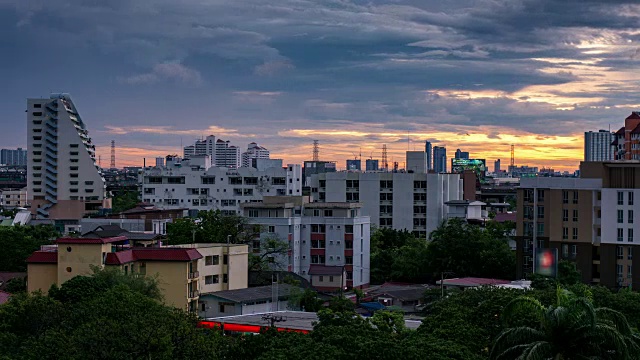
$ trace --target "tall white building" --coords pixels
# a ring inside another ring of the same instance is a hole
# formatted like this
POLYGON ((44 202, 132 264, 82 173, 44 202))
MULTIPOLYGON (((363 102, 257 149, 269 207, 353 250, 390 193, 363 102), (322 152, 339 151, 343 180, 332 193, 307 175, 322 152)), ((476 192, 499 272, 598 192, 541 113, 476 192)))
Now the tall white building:
POLYGON ((615 135, 609 131, 605 130, 600 130, 597 132, 590 131, 584 133, 584 161, 607 161, 614 160, 614 145, 612 145, 615 139, 615 135))
POLYGON ((447 201, 463 199, 463 186, 459 174, 392 173, 361 172, 337 172, 311 175, 310 181, 311 187, 311 194, 313 201, 330 203, 335 202, 362 202, 362 215, 370 217, 371 223, 381 227, 412 231, 416 236, 426 237, 441 224, 447 214, 447 201))
POLYGON ((162 167, 164 166, 164 162, 165 158, 163 157, 156 157, 155 162, 155 166, 158 167, 162 167))
POLYGON ((415 173, 427 173, 427 160, 426 153, 422 151, 406 151, 406 171, 411 171, 415 173))
POLYGON ((224 141, 219 138, 216 142, 215 151, 215 158, 214 165, 218 167, 236 168, 240 167, 241 163, 240 149, 237 147, 230 144, 230 141, 224 141))
POLYGON ((69 95, 65 94, 52 94, 49 99, 27 99, 28 165, 28 200, 31 204, 32 212, 41 218, 62 219, 78 219, 87 213, 97 211, 102 207, 110 207, 105 200, 105 181, 95 160, 95 146, 88 135, 88 131, 69 95))
POLYGON ((216 139, 214 135, 210 135, 205 138, 200 140, 196 140, 196 141, 193 145, 189 145, 184 147, 184 158, 187 158, 193 155, 209 155, 213 159, 215 159, 216 143, 216 139))
POLYGON ((352 202, 310 203, 303 197, 288 197, 265 197, 261 203, 242 203, 242 208, 250 223, 262 225, 262 231, 259 239, 254 240, 253 251, 258 253, 264 249, 259 248, 266 238, 274 238, 288 242, 289 248, 287 255, 274 256, 272 263, 276 270, 288 270, 308 279, 314 288, 327 291, 337 291, 345 288, 359 288, 368 287, 370 280, 370 217, 361 215, 362 204, 352 202))
POLYGON ((254 142, 248 144, 247 150, 242 155, 242 167, 253 167, 253 159, 270 159, 270 154, 269 150, 261 146, 254 142))
POLYGON ((193 210, 221 210, 224 214, 239 213, 241 203, 261 201, 264 196, 302 195, 302 173, 301 166, 290 164, 286 168, 276 167, 259 170, 252 168, 245 168, 231 169, 224 167, 207 167, 207 155, 182 160, 179 164, 167 159, 166 167, 158 168, 148 168, 144 170, 142 182, 142 198, 144 202, 150 203, 160 208, 187 208, 193 210))

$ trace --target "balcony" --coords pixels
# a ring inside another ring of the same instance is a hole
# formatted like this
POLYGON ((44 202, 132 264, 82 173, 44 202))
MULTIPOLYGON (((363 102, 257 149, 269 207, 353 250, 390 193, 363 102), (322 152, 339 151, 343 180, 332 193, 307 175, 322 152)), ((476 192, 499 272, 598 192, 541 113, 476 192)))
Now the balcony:
POLYGON ((199 292, 200 291, 197 290, 189 292, 189 298, 195 298, 199 297, 199 292))
POLYGON ((191 280, 199 278, 199 272, 197 271, 195 272, 190 272, 188 275, 188 279, 191 280))

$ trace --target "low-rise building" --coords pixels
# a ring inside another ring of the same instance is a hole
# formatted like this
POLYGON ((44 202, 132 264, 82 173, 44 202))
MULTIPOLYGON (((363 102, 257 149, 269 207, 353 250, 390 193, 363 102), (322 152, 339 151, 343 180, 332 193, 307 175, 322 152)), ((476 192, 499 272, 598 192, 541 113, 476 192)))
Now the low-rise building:
POLYGON ((26 187, 21 189, 7 189, 1 190, 0 195, 1 193, 0 202, 0 206, 5 209, 12 209, 18 207, 27 207, 27 191, 26 187))
POLYGON ((226 316, 232 316, 263 313, 272 311, 291 310, 299 310, 291 307, 288 301, 291 295, 298 293, 300 294, 305 290, 288 284, 272 284, 274 285, 222 291, 201 294, 199 316, 203 318, 226 316))
POLYGON ((361 288, 369 286, 370 258, 370 218, 361 214, 362 205, 354 202, 310 203, 307 197, 265 197, 261 203, 242 203, 242 208, 250 223, 261 225, 260 238, 254 241, 253 248, 255 252, 266 251, 261 246, 265 239, 275 238, 288 243, 288 254, 273 257, 272 265, 280 270, 289 270, 311 281, 314 287, 329 291, 336 291, 346 288, 361 288))

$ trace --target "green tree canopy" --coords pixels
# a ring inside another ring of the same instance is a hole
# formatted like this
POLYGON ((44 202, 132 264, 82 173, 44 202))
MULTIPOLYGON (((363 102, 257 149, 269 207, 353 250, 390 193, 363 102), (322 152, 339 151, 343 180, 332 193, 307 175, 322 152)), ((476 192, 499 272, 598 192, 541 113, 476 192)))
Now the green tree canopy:
POLYGON ((39 250, 42 245, 47 245, 52 244, 52 240, 56 239, 60 235, 53 226, 47 225, 29 226, 25 226, 15 225, 17 226, 0 227, 0 266, 0 271, 19 272, 24 272, 27 268, 26 260, 34 251, 39 250))

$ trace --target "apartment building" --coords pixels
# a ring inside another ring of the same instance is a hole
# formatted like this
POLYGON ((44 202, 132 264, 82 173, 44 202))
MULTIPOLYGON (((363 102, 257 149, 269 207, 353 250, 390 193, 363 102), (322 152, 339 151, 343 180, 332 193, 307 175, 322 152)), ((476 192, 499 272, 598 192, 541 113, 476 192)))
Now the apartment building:
POLYGON ((88 134, 87 128, 68 94, 53 94, 47 99, 27 99, 28 166, 27 193, 32 210, 39 218, 62 219, 78 219, 89 213, 96 212, 101 208, 110 208, 110 204, 105 198, 105 181, 95 160, 95 146, 88 134))
POLYGON ((270 159, 270 154, 269 150, 261 146, 254 142, 253 143, 248 144, 247 151, 243 152, 241 158, 242 156, 242 167, 253 167, 253 159, 270 159))
POLYGON ((10 166, 27 166, 27 151, 21 148, 15 149, 0 149, 0 164, 10 166))
POLYGON ((274 256, 271 260, 275 270, 285 270, 296 273, 310 281, 316 289, 328 291, 337 291, 344 288, 359 288, 368 287, 370 280, 370 217, 362 215, 362 204, 355 202, 308 202, 308 197, 290 197, 265 197, 261 203, 245 203, 241 205, 244 214, 252 224, 261 225, 260 237, 254 241, 252 248, 257 254, 266 249, 260 247, 266 239, 273 238, 288 242, 289 248, 287 255, 274 256))
POLYGON ((18 207, 27 207, 27 188, 21 189, 4 189, 0 190, 0 205, 5 209, 10 209, 18 207))
POLYGON ((185 310, 196 311, 199 293, 198 284, 198 260, 203 257, 196 249, 168 248, 132 248, 128 245, 129 239, 124 236, 107 238, 61 238, 56 241, 57 247, 34 252, 27 260, 27 288, 29 292, 39 291, 47 292, 52 284, 60 285, 78 275, 88 275, 92 273, 91 267, 95 266, 99 268, 114 267, 121 269, 125 274, 157 275, 164 299, 166 304, 185 310))
POLYGON ((237 147, 230 144, 230 141, 224 141, 219 138, 216 142, 216 148, 215 159, 214 163, 216 167, 226 167, 232 169, 240 167, 242 163, 241 158, 240 149, 237 147))
POLYGON ((614 160, 640 160, 640 111, 633 111, 625 120, 624 126, 619 129, 614 135, 614 139, 612 144, 614 148, 614 160))
POLYGON ((518 269, 517 277, 522 277, 533 271, 533 255, 535 248, 554 248, 558 250, 559 258, 575 262, 584 282, 600 284, 612 288, 629 287, 640 290, 640 264, 634 266, 633 254, 640 243, 635 235, 640 231, 635 215, 640 211, 640 204, 634 201, 640 194, 640 162, 582 162, 580 168, 581 178, 523 178, 518 193, 518 203, 516 236, 517 242, 516 250, 518 269))
POLYGON ((616 137, 610 131, 604 130, 600 130, 597 132, 589 131, 584 133, 584 161, 609 161, 614 160, 614 145, 612 145, 616 137))
POLYGON ((381 173, 338 172, 312 175, 310 183, 312 201, 330 203, 350 202, 362 204, 361 215, 370 217, 371 223, 380 227, 411 231, 418 237, 426 238, 446 218, 447 210, 446 201, 463 199, 463 185, 459 174, 392 173, 388 172, 381 173))
POLYGON ((240 212, 240 204, 245 202, 260 201, 263 196, 280 195, 302 195, 302 174, 300 165, 291 164, 284 168, 268 168, 263 170, 247 167, 233 169, 222 167, 207 167, 195 162, 196 159, 187 159, 177 162, 168 157, 166 167, 147 168, 143 172, 141 182, 141 191, 143 202, 152 204, 161 209, 180 208, 185 208, 193 210, 219 210, 228 214, 240 212))

